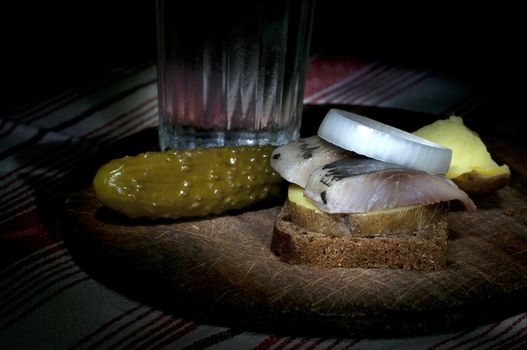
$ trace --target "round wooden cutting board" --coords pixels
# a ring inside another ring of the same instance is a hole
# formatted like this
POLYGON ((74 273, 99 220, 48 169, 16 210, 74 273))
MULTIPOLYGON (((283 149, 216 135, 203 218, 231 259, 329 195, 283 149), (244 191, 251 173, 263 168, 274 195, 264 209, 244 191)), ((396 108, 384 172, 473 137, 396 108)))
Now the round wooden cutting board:
POLYGON ((507 187, 493 194, 474 198, 479 209, 475 212, 452 211, 449 216, 450 231, 447 268, 441 271, 424 272, 389 269, 331 269, 282 263, 269 249, 274 221, 280 206, 243 211, 204 219, 193 219, 168 222, 131 221, 102 207, 87 186, 67 196, 62 228, 68 247, 81 266, 96 279, 125 295, 197 321, 239 327, 248 330, 295 334, 349 336, 363 335, 382 336, 427 333, 473 326, 527 311, 527 199, 520 185, 507 187))
POLYGON ((481 208, 476 212, 454 212, 449 215, 450 234, 447 269, 436 272, 424 272, 382 269, 328 269, 282 263, 269 249, 273 225, 279 206, 200 220, 192 220, 169 223, 134 223, 101 207, 89 188, 68 196, 63 228, 68 245, 83 267, 94 276, 122 293, 163 308, 203 320, 266 330, 350 335, 355 334, 402 334, 428 332, 477 324, 524 311, 527 306, 527 204, 522 196, 510 187, 477 203, 481 208))

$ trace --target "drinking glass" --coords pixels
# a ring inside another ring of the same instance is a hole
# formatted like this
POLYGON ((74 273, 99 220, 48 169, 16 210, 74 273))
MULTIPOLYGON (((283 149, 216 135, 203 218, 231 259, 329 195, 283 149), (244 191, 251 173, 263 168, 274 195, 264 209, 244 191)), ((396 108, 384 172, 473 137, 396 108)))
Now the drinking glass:
POLYGON ((314 5, 313 0, 294 0, 210 1, 188 0, 183 1, 157 0, 158 55, 159 133, 161 149, 182 149, 198 147, 231 146, 265 144, 281 145, 298 137, 301 123, 305 74, 309 50, 314 5))

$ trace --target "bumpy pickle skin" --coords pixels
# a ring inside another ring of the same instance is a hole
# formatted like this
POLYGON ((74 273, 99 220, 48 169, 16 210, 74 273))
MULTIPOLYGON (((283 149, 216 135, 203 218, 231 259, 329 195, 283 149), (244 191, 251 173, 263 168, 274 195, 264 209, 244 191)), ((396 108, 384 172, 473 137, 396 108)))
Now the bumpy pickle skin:
POLYGON ((269 165, 269 159, 273 146, 243 146, 142 153, 136 156, 115 159, 102 166, 98 171, 93 182, 93 188, 96 196, 104 206, 132 218, 147 218, 151 219, 193 217, 218 214, 231 209, 241 209, 259 202, 282 196, 284 181, 269 165))

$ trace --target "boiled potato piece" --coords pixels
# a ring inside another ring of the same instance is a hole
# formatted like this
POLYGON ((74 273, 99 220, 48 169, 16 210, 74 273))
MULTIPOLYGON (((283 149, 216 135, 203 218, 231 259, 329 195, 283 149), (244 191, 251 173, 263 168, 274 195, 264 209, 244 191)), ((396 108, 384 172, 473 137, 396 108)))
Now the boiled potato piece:
POLYGON ((451 116, 449 119, 439 120, 429 125, 425 126, 414 132, 414 134, 451 149, 453 153, 450 168, 446 175, 450 178, 457 184, 459 188, 469 193, 487 193, 495 191, 505 186, 508 182, 510 178, 510 168, 506 165, 499 166, 492 158, 478 134, 474 132, 465 126, 461 117, 451 116))
POLYGON ((303 196, 303 188, 294 184, 290 184, 288 192, 288 198, 286 204, 289 208, 292 222, 303 229, 320 233, 330 236, 348 236, 367 237, 397 235, 413 235, 418 230, 427 228, 439 222, 446 214, 448 206, 444 203, 425 206, 415 206, 363 213, 339 214, 329 214, 321 211, 314 206, 310 199, 303 196))

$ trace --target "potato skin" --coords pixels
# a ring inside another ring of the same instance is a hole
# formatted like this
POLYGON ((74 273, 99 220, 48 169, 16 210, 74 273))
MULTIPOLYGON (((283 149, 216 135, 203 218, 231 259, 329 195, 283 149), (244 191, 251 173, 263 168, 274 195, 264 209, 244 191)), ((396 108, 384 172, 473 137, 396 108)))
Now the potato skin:
POLYGON ((298 226, 305 230, 316 232, 334 237, 341 236, 369 237, 395 235, 411 235, 417 230, 423 229, 438 222, 446 216, 448 209, 448 204, 444 203, 440 203, 426 206, 420 206, 365 213, 339 214, 330 214, 308 208, 294 202, 288 199, 285 204, 291 216, 291 221, 298 226))
POLYGON ((505 172, 490 176, 481 174, 475 170, 462 174, 452 179, 453 182, 462 190, 470 194, 480 194, 491 193, 496 191, 506 186, 510 179, 510 172, 505 172))

